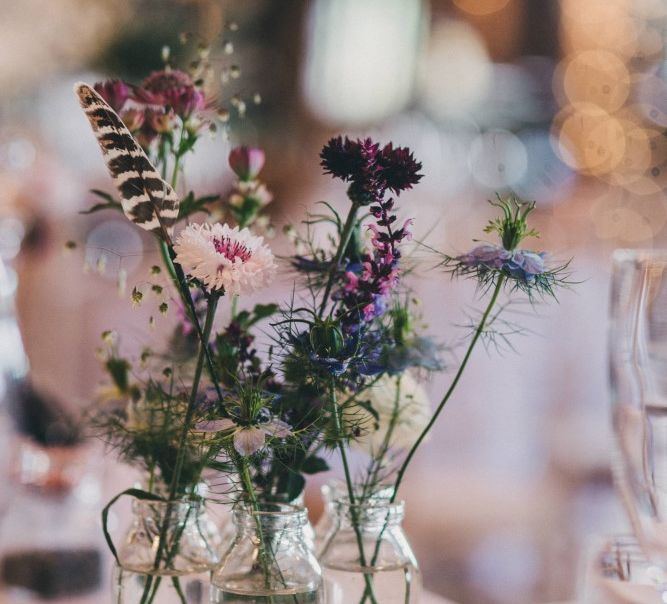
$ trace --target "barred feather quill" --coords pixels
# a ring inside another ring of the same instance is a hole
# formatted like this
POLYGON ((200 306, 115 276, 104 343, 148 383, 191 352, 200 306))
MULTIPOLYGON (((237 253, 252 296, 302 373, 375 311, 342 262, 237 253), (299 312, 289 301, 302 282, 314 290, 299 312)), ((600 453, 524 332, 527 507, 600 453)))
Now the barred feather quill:
POLYGON ((164 235, 171 235, 179 212, 179 200, 173 188, 164 180, 153 166, 143 150, 116 113, 94 89, 85 83, 77 83, 74 89, 102 150, 104 160, 114 183, 120 194, 122 207, 127 218, 143 229, 164 235))

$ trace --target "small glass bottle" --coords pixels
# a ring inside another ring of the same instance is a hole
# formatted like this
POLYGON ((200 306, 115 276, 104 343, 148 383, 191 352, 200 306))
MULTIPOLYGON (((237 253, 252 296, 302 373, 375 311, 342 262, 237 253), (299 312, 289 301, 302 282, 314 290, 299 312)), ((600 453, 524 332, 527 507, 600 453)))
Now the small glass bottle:
POLYGON ((15 303, 18 282, 16 274, 3 259, 2 249, 0 240, 0 480, 3 486, 0 490, 0 519, 8 506, 11 493, 9 475, 11 471, 11 461, 18 446, 17 433, 14 417, 16 409, 20 404, 20 391, 28 372, 28 360, 25 352, 16 314, 15 303))
POLYGON ((317 561, 304 536, 304 528, 308 522, 305 508, 283 504, 260 504, 255 512, 247 506, 238 506, 234 512, 233 520, 237 532, 234 540, 212 576, 211 604, 239 604, 243 603, 268 604, 319 604, 323 602, 321 572, 317 561))
POLYGON ((333 526, 324 541, 319 558, 323 574, 326 604, 413 604, 419 602, 421 591, 421 577, 415 557, 402 529, 404 510, 403 503, 390 504, 386 501, 375 500, 363 505, 350 505, 349 500, 339 499, 335 504, 335 514, 333 526))
POLYGON ((0 527, 0 601, 17 602, 71 602, 83 597, 99 597, 104 591, 107 575, 103 570, 106 551, 99 525, 99 514, 102 493, 100 460, 101 451, 86 443, 67 446, 44 446, 29 438, 18 438, 12 468, 11 481, 16 487, 14 496, 0 527))
POLYGON ((202 501, 185 500, 170 502, 157 502, 134 499, 133 504, 133 522, 119 551, 120 566, 116 566, 114 585, 116 604, 203 604, 208 596, 208 579, 210 571, 220 560, 221 540, 219 530, 209 517, 202 501))
MULTIPOLYGON (((348 496, 348 492, 346 483, 339 479, 331 479, 321 486, 321 493, 323 501, 323 511, 313 530, 314 534, 314 546, 317 555, 321 550, 325 539, 330 532, 334 524, 336 513, 336 502, 341 499, 347 500, 348 496)), ((354 491, 356 497, 365 497, 364 501, 389 501, 393 493, 393 485, 379 485, 372 489, 370 493, 364 493, 364 488, 360 485, 353 485, 354 491)))

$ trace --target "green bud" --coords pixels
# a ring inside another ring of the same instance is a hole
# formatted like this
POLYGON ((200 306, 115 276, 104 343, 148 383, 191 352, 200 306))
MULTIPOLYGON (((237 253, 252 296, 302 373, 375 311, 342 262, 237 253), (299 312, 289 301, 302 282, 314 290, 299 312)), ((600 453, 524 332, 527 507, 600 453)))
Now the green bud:
POLYGON ((316 354, 326 357, 335 357, 343 350, 344 342, 342 331, 335 321, 329 319, 324 321, 318 321, 311 326, 309 336, 311 347, 316 354))
POLYGON ((394 339, 397 344, 404 345, 411 331, 411 318, 408 309, 404 307, 396 307, 391 311, 392 323, 392 334, 394 339))

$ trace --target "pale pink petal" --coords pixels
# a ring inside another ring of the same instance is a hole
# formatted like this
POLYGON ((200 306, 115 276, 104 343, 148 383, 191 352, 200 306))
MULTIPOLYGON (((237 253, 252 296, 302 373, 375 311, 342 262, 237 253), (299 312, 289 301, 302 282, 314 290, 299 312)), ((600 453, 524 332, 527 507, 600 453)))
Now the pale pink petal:
POLYGON ((265 433, 278 438, 285 438, 291 436, 292 432, 288 424, 280 420, 275 419, 261 426, 265 433))
POLYGON ((265 443, 265 431, 257 427, 252 426, 239 429, 234 436, 234 446, 238 453, 244 456, 249 456, 262 449, 265 443))
POLYGON ((202 421, 195 425, 195 430, 203 432, 218 432, 227 430, 238 427, 233 420, 226 418, 222 419, 207 421, 202 421))

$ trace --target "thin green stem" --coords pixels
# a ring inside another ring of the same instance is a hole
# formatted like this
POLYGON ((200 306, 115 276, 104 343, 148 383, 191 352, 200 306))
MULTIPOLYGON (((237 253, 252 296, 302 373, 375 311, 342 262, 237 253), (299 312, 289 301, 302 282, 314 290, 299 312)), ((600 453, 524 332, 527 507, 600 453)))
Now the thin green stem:
POLYGON ((187 599, 181 588, 179 577, 173 576, 171 580, 175 590, 180 600, 181 604, 188 604, 187 599))
MULTIPOLYGON (((172 513, 172 505, 176 498, 186 452, 186 443, 188 434, 191 429, 191 425, 196 405, 198 391, 204 364, 205 352, 208 348, 208 343, 219 296, 214 294, 209 300, 203 333, 203 337, 201 342, 190 395, 183 424, 177 447, 177 456, 173 475, 169 487, 169 496, 164 519, 160 530, 158 546, 153 567, 156 572, 159 568, 166 546, 167 535, 172 513)), ((154 599, 158 582, 151 595, 147 600, 145 588, 140 604, 150 604, 154 599)), ((148 583, 153 582, 150 576, 147 583, 147 589, 150 589, 148 583)))
MULTIPOLYGON (((259 514, 259 508, 251 477, 247 460, 242 457, 237 460, 237 465, 240 465, 240 472, 243 488, 249 500, 250 505, 256 524, 260 550, 259 556, 264 576, 265 589, 270 592, 271 587, 269 563, 264 536, 264 532, 259 514)), ((269 594, 269 603, 273 603, 273 598, 269 594)))
POLYGON ((200 349, 194 374, 192 387, 184 420, 183 428, 179 440, 176 464, 169 491, 169 499, 173 500, 176 494, 185 457, 185 446, 196 406, 197 395, 205 358, 207 355, 210 335, 212 330, 213 322, 219 298, 219 294, 213 294, 209 299, 203 332, 203 336, 200 345, 200 349))
POLYGON ((378 604, 373 592, 372 576, 366 572, 367 566, 362 534, 359 524, 358 513, 352 480, 344 444, 342 437, 342 425, 341 410, 336 401, 334 380, 332 378, 330 386, 330 394, 331 410, 334 421, 334 426, 337 437, 338 447, 343 465, 344 473, 348 495, 351 521, 358 547, 360 564, 364 576, 365 588, 364 594, 368 593, 373 604, 378 604))
POLYGON ((364 499, 372 494, 378 480, 379 473, 383 466, 384 459, 391 446, 393 436, 401 411, 400 404, 401 381, 402 377, 400 374, 396 379, 396 393, 392 413, 388 427, 378 452, 374 455, 368 472, 363 494, 364 499))
POLYGON ((462 376, 474 349, 479 339, 483 332, 489 317, 503 287, 505 276, 501 274, 498 279, 489 303, 477 327, 460 366, 454 378, 430 420, 410 450, 406 458, 398 471, 393 493, 390 502, 394 503, 406 471, 416 452, 423 441, 437 420, 440 414, 452 395, 462 376))
POLYGON ((338 248, 331 265, 321 304, 317 315, 321 318, 323 316, 333 285, 336 273, 338 270, 342 259, 350 239, 356 223, 356 217, 359 205, 353 202, 352 203, 340 236, 340 240, 338 248))

